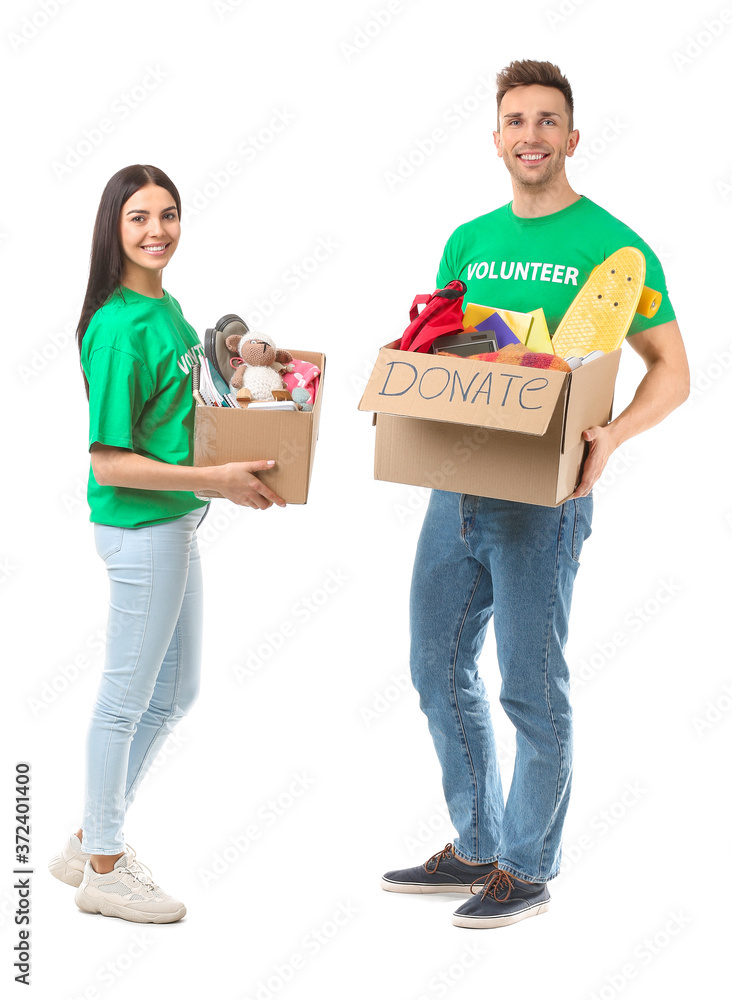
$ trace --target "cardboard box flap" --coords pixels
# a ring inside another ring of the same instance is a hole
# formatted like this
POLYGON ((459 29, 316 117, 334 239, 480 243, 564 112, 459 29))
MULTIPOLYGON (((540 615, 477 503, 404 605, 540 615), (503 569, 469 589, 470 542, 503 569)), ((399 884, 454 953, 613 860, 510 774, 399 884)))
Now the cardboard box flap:
POLYGON ((612 410, 613 388, 618 370, 621 353, 619 349, 576 369, 572 374, 564 437, 562 444, 562 453, 575 447, 581 438, 582 432, 592 426, 603 426, 610 421, 612 410))
POLYGON ((543 435, 558 405, 564 408, 569 378, 568 373, 412 352, 404 352, 387 347, 381 349, 358 409, 451 423, 474 425, 535 435, 543 435))

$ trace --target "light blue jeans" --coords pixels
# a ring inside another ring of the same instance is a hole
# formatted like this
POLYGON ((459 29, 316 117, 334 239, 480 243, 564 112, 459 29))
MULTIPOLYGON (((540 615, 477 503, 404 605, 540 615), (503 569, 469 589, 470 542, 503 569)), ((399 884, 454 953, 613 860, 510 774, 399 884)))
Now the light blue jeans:
POLYGON ((582 546, 591 531, 592 497, 586 497, 552 508, 433 490, 418 544, 411 590, 411 670, 442 769, 443 787, 452 823, 457 831, 455 854, 470 861, 498 862, 500 867, 527 881, 545 882, 559 874, 561 833, 569 798, 572 768, 572 725, 568 668, 564 657, 572 590, 582 546), (489 706, 476 663, 492 616, 501 678, 500 702, 516 730, 516 756, 512 782, 505 805, 489 706))
POLYGON ((105 663, 87 738, 87 762, 82 850, 90 854, 113 855, 124 851, 123 825, 127 808, 132 801, 145 774, 169 734, 197 698, 200 674, 202 619, 202 578, 195 531, 206 511, 198 509, 175 520, 153 526, 133 529, 94 524, 97 553, 105 561, 110 581, 110 602, 105 663))

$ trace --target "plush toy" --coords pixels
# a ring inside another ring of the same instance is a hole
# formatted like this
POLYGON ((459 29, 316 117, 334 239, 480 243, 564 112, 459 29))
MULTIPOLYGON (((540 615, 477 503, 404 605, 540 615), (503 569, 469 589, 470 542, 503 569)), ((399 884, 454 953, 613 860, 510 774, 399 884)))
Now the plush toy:
POLYGON ((292 356, 288 351, 277 350, 271 338, 266 334, 250 332, 243 336, 233 335, 226 338, 226 345, 232 356, 231 363, 236 369, 230 380, 230 387, 236 392, 238 401, 244 405, 251 401, 291 400, 292 396, 285 386, 281 375, 281 371, 292 371, 292 356))
POLYGON ((291 390, 291 394, 293 401, 297 403, 299 407, 302 411, 312 411, 313 407, 308 390, 302 387, 296 387, 291 390))

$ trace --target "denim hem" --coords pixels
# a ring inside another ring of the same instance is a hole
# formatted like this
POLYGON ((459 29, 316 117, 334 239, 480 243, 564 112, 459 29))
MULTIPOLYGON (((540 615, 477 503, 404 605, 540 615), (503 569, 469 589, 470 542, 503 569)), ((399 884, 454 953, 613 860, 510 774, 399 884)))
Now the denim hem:
POLYGON ((559 871, 554 872, 543 878, 538 878, 514 867, 508 863, 498 858, 498 868, 520 879, 539 884, 543 884, 555 878, 559 875, 559 871))
POLYGON ((454 854, 459 860, 463 861, 474 862, 478 864, 489 864, 498 861, 500 855, 496 854, 486 860, 470 858, 466 858, 466 857, 460 854, 458 850, 454 849, 454 854))
POLYGON ((87 854, 101 856, 112 856, 125 853, 125 847, 124 843, 121 847, 103 849, 87 848, 82 844, 82 852, 87 854))

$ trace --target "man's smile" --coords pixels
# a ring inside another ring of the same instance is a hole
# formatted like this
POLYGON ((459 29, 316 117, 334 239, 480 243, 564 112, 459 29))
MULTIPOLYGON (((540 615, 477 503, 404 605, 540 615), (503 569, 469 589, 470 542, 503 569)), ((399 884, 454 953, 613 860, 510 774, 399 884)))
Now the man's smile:
POLYGON ((523 153, 517 154, 517 158, 523 162, 530 163, 540 162, 547 158, 550 155, 548 153, 534 152, 531 153, 525 152, 523 153))

